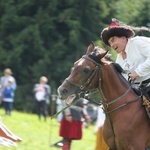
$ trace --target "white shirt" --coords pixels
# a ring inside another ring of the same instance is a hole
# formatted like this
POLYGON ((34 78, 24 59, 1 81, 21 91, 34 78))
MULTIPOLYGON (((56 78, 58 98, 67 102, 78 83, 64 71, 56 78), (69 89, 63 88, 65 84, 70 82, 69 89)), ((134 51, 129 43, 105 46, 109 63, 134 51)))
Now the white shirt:
POLYGON ((101 106, 99 106, 98 109, 97 119, 94 130, 96 134, 97 130, 98 132, 99 127, 103 126, 105 119, 105 115, 103 109, 102 110, 101 106))
POLYGON ((51 89, 49 85, 48 84, 44 84, 38 83, 40 84, 35 84, 33 91, 35 92, 35 97, 37 101, 40 101, 45 100, 47 103, 49 101, 49 97, 51 93, 51 89))
POLYGON ((126 55, 127 53, 127 57, 124 61, 123 59, 121 55, 122 54, 118 54, 117 56, 116 63, 118 63, 126 72, 126 74, 123 74, 126 79, 128 79, 128 73, 132 72, 130 71, 135 71, 139 76, 136 80, 135 82, 140 82, 146 80, 150 78, 150 38, 141 36, 136 36, 136 37, 129 39, 125 49, 126 55))
POLYGON ((35 91, 36 91, 35 96, 36 100, 38 101, 45 100, 45 93, 46 95, 45 89, 43 84, 36 84, 35 91))

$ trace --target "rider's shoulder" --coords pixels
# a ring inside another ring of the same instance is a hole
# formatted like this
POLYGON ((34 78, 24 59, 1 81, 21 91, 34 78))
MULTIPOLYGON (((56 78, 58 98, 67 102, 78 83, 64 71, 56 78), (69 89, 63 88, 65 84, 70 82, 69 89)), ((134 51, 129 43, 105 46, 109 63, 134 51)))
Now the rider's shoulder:
POLYGON ((135 44, 148 43, 150 43, 150 37, 140 36, 136 36, 129 39, 129 41, 130 43, 135 44))

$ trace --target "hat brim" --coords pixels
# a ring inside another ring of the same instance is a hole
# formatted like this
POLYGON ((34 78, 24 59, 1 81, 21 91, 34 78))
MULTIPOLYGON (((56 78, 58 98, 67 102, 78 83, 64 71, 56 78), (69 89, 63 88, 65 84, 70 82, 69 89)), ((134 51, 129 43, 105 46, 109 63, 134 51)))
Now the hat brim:
POLYGON ((106 45, 110 46, 108 42, 108 41, 111 37, 116 36, 120 37, 125 36, 127 38, 133 37, 135 34, 133 30, 129 28, 121 27, 117 27, 119 26, 115 27, 109 27, 104 29, 101 33, 101 37, 103 41, 106 45))

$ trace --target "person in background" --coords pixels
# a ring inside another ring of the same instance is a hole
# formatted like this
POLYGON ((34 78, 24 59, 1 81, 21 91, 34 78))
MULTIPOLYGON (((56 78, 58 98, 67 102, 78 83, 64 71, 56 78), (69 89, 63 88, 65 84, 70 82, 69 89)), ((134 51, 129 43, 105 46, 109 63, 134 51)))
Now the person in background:
MULTIPOLYGON (((62 110, 63 109, 62 102, 57 95, 56 104, 56 111, 58 112, 62 110)), ((59 123, 62 119, 62 113, 61 113, 57 115, 57 120, 59 123)))
POLYGON ((15 89, 13 85, 14 79, 11 77, 10 76, 8 80, 8 84, 5 88, 4 86, 2 93, 3 97, 3 102, 6 116, 7 115, 11 115, 11 114, 13 107, 14 97, 15 93, 15 89))
POLYGON ((96 141, 95 150, 108 150, 109 147, 108 147, 103 138, 102 132, 103 126, 105 119, 105 115, 102 108, 100 107, 102 106, 98 106, 98 110, 96 124, 95 125, 94 132, 96 135, 96 141))
MULTIPOLYGON (((62 101, 57 95, 56 100, 56 111, 57 113, 61 111, 63 109, 62 102, 62 101)), ((58 141, 53 144, 52 144, 49 146, 62 147, 63 145, 63 139, 62 139, 58 141)), ((57 122, 59 122, 60 123, 62 119, 63 115, 62 111, 61 114, 60 112, 57 116, 57 122)))
MULTIPOLYGON (((70 150, 71 148, 72 139, 73 140, 80 140, 82 137, 82 132, 83 126, 82 117, 90 121, 90 117, 85 109, 87 108, 83 107, 83 100, 80 100, 82 101, 76 103, 76 104, 71 106, 71 107, 66 109, 63 113, 63 117, 60 123, 60 129, 59 134, 62 138, 63 136, 63 143, 62 150, 70 150)), ((68 105, 63 101, 63 105, 64 107, 68 105)))
POLYGON ((92 118, 93 120, 92 116, 93 117, 90 111, 89 110, 89 101, 87 99, 83 98, 82 97, 83 101, 83 114, 88 114, 90 118, 90 120, 88 119, 82 118, 83 122, 83 126, 84 128, 88 128, 92 122, 93 121, 92 118))
POLYGON ((35 97, 37 104, 37 108, 39 120, 41 120, 41 117, 43 114, 44 118, 45 122, 48 114, 47 109, 47 102, 49 99, 49 97, 51 93, 51 89, 49 85, 47 84, 48 80, 45 76, 41 76, 39 82, 39 83, 34 85, 34 91, 33 89, 35 96, 35 97))
POLYGON ((13 105, 15 93, 16 87, 17 87, 15 78, 12 76, 12 72, 10 68, 6 68, 4 71, 4 76, 2 76, 0 80, 1 92, 2 100, 4 107, 6 116, 7 115, 11 115, 11 112, 13 108, 13 105))

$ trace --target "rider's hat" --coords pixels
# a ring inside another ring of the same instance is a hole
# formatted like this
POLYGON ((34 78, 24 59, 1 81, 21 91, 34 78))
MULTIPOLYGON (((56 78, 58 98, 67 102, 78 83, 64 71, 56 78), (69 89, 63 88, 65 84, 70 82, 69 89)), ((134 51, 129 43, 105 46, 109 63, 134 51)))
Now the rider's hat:
POLYGON ((128 26, 121 26, 120 24, 113 21, 112 21, 110 25, 109 26, 109 27, 103 29, 103 31, 101 33, 101 37, 103 41, 106 45, 110 46, 108 42, 109 39, 114 36, 119 36, 117 37, 125 36, 127 38, 133 37, 135 34, 135 32, 128 26))

